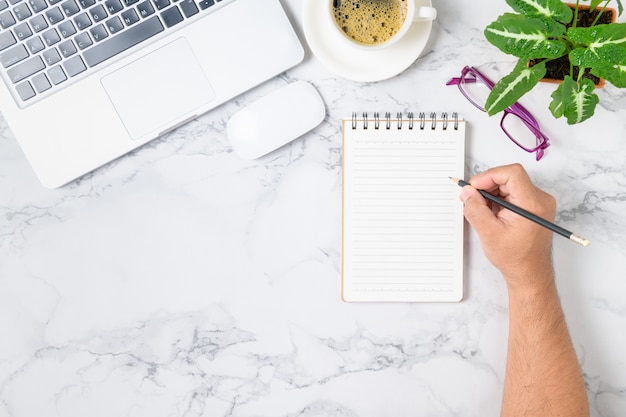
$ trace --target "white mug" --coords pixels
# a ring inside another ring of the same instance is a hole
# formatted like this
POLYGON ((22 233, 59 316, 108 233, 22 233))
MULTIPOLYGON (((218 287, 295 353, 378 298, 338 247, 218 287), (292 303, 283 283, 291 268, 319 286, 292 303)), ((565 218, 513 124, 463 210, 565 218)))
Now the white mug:
POLYGON ((347 0, 330 0, 327 16, 332 20, 333 26, 340 35, 343 40, 355 46, 368 50, 376 50, 386 48, 396 43, 406 35, 414 22, 425 21, 432 21, 437 17, 437 13, 436 9, 432 7, 418 5, 422 2, 419 0, 407 0, 407 9, 405 19, 397 32, 384 42, 373 44, 365 44, 351 38, 340 28, 338 23, 334 16, 335 10, 334 11, 336 1, 353 1, 347 0))

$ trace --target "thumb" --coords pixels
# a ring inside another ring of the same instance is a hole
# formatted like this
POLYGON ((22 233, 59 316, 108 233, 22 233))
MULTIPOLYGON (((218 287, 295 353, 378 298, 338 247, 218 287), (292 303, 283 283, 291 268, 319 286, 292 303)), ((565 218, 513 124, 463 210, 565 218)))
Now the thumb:
POLYGON ((464 186, 459 197, 464 204, 464 216, 470 224, 476 231, 480 235, 488 232, 499 226, 498 220, 482 195, 476 189, 471 186, 464 186))

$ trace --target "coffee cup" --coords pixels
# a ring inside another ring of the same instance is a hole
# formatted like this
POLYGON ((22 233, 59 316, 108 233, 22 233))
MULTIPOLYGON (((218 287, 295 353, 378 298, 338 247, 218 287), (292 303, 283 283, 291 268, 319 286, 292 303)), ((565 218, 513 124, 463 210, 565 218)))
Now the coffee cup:
POLYGON ((374 50, 382 49, 390 46, 397 42, 405 36, 414 22, 434 20, 437 15, 435 7, 421 6, 420 0, 329 0, 329 14, 335 28, 340 34, 343 41, 363 49, 374 50))

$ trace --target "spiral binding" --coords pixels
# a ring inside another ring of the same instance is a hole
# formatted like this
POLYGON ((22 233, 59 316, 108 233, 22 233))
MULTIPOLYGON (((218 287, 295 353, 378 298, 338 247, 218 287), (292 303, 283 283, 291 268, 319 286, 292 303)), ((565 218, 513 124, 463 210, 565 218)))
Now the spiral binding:
MULTIPOLYGON (((447 130, 450 120, 447 112, 443 112, 439 120, 435 112, 431 112, 428 119, 423 111, 418 114, 418 129, 425 130, 430 120, 430 130, 435 130, 437 127, 437 123, 440 119, 442 129, 447 130)), ((393 120, 390 112, 386 112, 384 116, 385 121, 384 126, 385 130, 390 130, 392 126, 392 120, 395 121, 398 130, 402 129, 404 124, 405 120, 409 130, 412 130, 416 125, 415 117, 413 112, 408 112, 405 118, 402 112, 398 112, 393 120)), ((370 126, 370 119, 367 112, 363 113, 360 119, 357 112, 353 112, 351 126, 353 130, 357 128, 359 119, 363 124, 363 129, 367 130, 370 126)), ((380 113, 374 111, 372 119, 374 129, 377 130, 381 127, 380 113)), ((459 124, 458 112, 453 112, 451 115, 454 130, 458 130, 459 124)))

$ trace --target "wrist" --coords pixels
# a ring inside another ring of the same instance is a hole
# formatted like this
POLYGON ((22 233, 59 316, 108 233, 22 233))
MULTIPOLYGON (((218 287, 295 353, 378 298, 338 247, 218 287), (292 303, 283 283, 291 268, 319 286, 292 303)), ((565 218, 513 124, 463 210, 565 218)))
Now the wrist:
POLYGON ((551 295, 556 293, 555 275, 551 263, 547 265, 535 265, 534 267, 523 270, 517 270, 513 273, 503 276, 507 284, 507 289, 510 297, 520 296, 524 297, 542 295, 551 295))
POLYGON ((550 274, 541 280, 527 285, 507 285, 508 292, 509 308, 511 319, 517 318, 525 320, 530 327, 541 326, 552 326, 556 320, 559 320, 562 315, 558 294, 553 274, 550 274))

